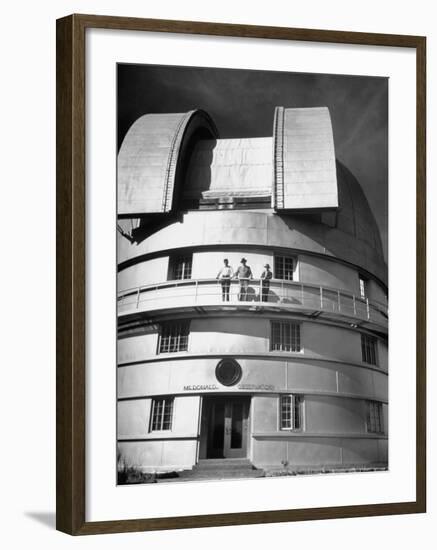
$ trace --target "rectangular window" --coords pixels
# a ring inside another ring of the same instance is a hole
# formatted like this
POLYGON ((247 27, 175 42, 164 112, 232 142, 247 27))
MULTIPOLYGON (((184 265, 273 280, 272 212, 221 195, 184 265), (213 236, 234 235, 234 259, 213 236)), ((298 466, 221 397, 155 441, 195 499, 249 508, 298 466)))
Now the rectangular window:
POLYGON ((302 430, 302 416, 303 396, 299 395, 282 395, 280 398, 280 430, 302 430))
POLYGON ((377 365, 377 340, 373 337, 365 334, 361 334, 361 339, 362 361, 369 364, 377 365))
POLYGON ((165 353, 187 351, 188 347, 188 340, 190 325, 190 321, 184 321, 162 323, 160 326, 158 353, 165 353))
POLYGON ((150 427, 150 431, 158 431, 171 430, 172 426, 173 406, 174 398, 170 398, 165 398, 153 399, 152 404, 151 418, 150 427))
POLYGON ((182 255, 174 256, 170 257, 169 262, 169 267, 168 280, 176 280, 191 279, 192 269, 192 254, 188 254, 186 255, 182 255))
POLYGON ((297 352, 301 351, 300 334, 300 324, 292 322, 275 321, 271 323, 271 351, 286 351, 297 352))
POLYGON ((359 276, 360 298, 364 300, 367 298, 367 287, 368 283, 367 279, 360 275, 359 276))
POLYGON ((367 401, 367 431, 370 433, 384 433, 383 420, 382 403, 373 401, 367 401))
POLYGON ((291 257, 283 256, 278 256, 274 255, 274 277, 278 279, 288 280, 293 281, 293 276, 295 265, 295 259, 291 257))

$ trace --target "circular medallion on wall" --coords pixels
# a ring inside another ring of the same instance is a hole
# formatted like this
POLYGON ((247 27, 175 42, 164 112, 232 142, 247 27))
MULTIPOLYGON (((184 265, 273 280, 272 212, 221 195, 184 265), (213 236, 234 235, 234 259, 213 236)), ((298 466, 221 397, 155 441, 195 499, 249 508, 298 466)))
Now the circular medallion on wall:
POLYGON ((217 379, 222 385, 227 386, 232 386, 236 384, 241 380, 242 374, 242 368, 236 360, 232 358, 225 358, 218 363, 216 367, 215 374, 217 379))

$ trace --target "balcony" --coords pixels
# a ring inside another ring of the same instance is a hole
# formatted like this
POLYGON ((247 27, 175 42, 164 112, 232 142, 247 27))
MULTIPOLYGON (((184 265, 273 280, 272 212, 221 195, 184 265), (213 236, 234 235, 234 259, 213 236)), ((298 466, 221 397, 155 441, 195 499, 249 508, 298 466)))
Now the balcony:
POLYGON ((286 311, 300 314, 315 318, 321 316, 326 319, 339 320, 362 326, 375 326, 386 333, 388 325, 388 311, 386 305, 358 297, 348 292, 306 283, 291 281, 271 280, 268 294, 262 297, 261 281, 255 278, 250 281, 246 296, 239 296, 240 285, 237 280, 232 280, 229 295, 229 301, 223 301, 221 284, 215 279, 186 279, 188 280, 168 281, 153 285, 147 285, 121 291, 118 296, 118 316, 126 316, 141 312, 162 312, 168 310, 192 310, 207 309, 234 310, 238 309, 256 311, 286 311))

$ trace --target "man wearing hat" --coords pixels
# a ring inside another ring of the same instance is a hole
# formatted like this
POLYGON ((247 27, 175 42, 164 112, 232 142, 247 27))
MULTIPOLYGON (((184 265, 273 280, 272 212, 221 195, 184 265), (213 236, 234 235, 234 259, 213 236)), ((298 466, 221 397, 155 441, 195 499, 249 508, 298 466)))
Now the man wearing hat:
POLYGON ((228 259, 223 259, 224 265, 219 272, 216 278, 219 280, 222 286, 222 301, 229 301, 229 293, 231 281, 231 277, 232 277, 234 273, 232 268, 229 264, 228 259))
POLYGON ((236 272, 234 277, 238 279, 240 283, 240 287, 239 298, 240 301, 247 301, 247 293, 248 289, 249 281, 253 277, 251 269, 247 264, 247 260, 243 257, 241 260, 241 263, 236 272))
POLYGON ((268 263, 264 265, 264 270, 260 277, 261 281, 261 299, 263 302, 267 302, 268 300, 270 281, 272 278, 272 272, 270 271, 270 267, 268 263))

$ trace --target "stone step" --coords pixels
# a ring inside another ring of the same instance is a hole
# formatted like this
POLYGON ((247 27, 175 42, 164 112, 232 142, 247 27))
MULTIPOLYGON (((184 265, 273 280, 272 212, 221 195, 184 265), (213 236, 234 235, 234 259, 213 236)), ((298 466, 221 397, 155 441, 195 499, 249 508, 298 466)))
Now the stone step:
POLYGON ((179 473, 179 478, 192 480, 223 479, 234 479, 255 478, 264 476, 264 471, 255 468, 248 459, 202 459, 190 470, 179 473))
POLYGON ((265 473, 261 470, 255 470, 251 469, 243 470, 224 470, 220 469, 216 470, 211 469, 200 471, 193 469, 194 470, 181 472, 178 477, 182 480, 184 479, 191 480, 198 480, 231 479, 241 479, 262 477, 265 473))

